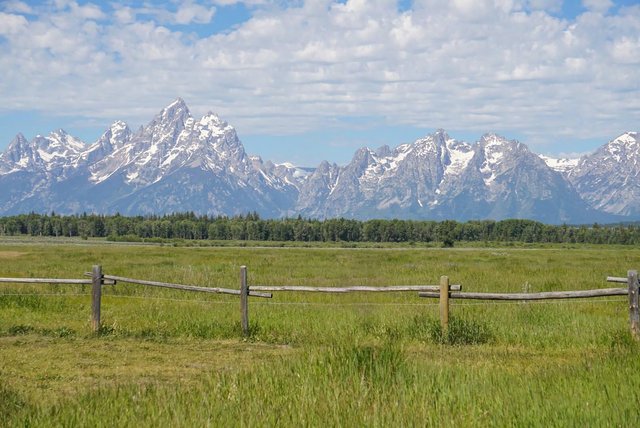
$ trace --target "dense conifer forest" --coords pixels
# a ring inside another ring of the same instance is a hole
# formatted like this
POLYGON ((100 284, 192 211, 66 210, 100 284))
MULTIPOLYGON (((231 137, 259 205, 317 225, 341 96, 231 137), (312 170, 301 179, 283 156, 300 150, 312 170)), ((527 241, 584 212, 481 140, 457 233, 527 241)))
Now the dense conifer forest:
POLYGON ((640 243, 640 226, 634 224, 594 225, 547 225, 536 221, 515 219, 498 221, 486 220, 462 222, 450 221, 384 220, 380 219, 363 221, 343 218, 322 220, 300 218, 262 219, 255 213, 231 217, 223 216, 213 217, 197 215, 193 213, 179 213, 161 216, 133 216, 84 214, 78 215, 60 215, 53 213, 44 215, 33 213, 0 218, 0 236, 24 235, 60 237, 99 237, 115 240, 137 240, 158 239, 284 241, 317 242, 439 242, 448 247, 458 241, 478 242, 489 241, 535 243, 565 243, 620 244, 631 245, 640 243))

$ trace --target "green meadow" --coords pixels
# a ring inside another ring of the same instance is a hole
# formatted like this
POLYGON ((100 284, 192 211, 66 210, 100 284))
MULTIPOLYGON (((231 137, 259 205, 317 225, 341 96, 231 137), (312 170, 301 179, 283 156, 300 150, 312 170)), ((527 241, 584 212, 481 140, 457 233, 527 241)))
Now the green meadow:
MULTIPOLYGON (((336 294, 273 292, 273 299, 249 298, 250 337, 242 338, 238 297, 185 292, 120 283, 103 287, 102 326, 97 334, 91 331, 90 285, 0 285, 0 426, 612 426, 637 426, 640 422, 640 345, 628 334, 628 305, 625 297, 536 302, 491 302, 452 300, 449 332, 440 331, 437 300, 419 298, 416 293, 384 293, 336 294)), ((630 246, 579 246, 575 245, 462 247, 451 248, 401 247, 363 248, 199 247, 110 243, 102 241, 16 239, 0 241, 0 277, 80 278, 98 263, 106 274, 211 287, 238 288, 240 265, 248 266, 248 285, 371 286, 437 284, 442 274, 466 291, 529 292, 610 288, 606 276, 626 276, 627 269, 640 269, 640 250, 630 246)))

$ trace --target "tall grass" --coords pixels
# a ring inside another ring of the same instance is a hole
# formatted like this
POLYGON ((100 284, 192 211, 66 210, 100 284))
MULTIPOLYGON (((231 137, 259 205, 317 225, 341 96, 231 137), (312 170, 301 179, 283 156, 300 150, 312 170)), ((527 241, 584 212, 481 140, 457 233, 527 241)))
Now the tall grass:
MULTIPOLYGON (((188 293, 123 284, 105 288, 102 305, 103 326, 97 335, 90 331, 90 289, 79 286, 29 286, 0 284, 0 426, 112 426, 149 425, 194 426, 277 425, 378 426, 403 425, 473 426, 477 425, 632 426, 638 422, 640 348, 627 331, 627 306, 624 298, 521 303, 452 301, 452 317, 448 332, 439 330, 437 300, 419 299, 416 293, 327 295, 298 293, 275 293, 272 300, 250 298, 250 338, 241 337, 238 299, 234 296, 188 293)), ((627 269, 640 266, 640 249, 611 247, 403 249, 253 248, 194 248, 150 246, 20 244, 0 244, 0 276, 79 277, 94 264, 102 264, 106 274, 207 286, 237 287, 239 265, 248 265, 250 285, 394 285, 437 284, 441 274, 470 291, 530 292, 608 287, 604 280, 607 275, 624 276, 627 269)))
MULTIPOLYGON (((301 426, 402 426, 411 425, 466 426, 635 426, 638 421, 637 401, 640 384, 637 374, 637 350, 616 350, 616 356, 574 356, 574 360, 551 359, 516 351, 505 368, 503 358, 497 358, 488 351, 475 353, 474 348, 463 351, 477 354, 461 364, 452 354, 462 349, 446 349, 430 355, 430 360, 418 359, 420 353, 403 351, 397 344, 384 343, 380 345, 359 345, 343 344, 326 349, 322 348, 306 351, 296 358, 257 363, 255 367, 234 372, 208 373, 198 385, 166 384, 125 385, 85 392, 48 408, 30 409, 20 421, 33 426, 47 425, 53 421, 63 421, 75 426, 128 426, 144 421, 146 425, 199 426, 301 426)), ((20 400, 13 394, 9 394, 9 400, 20 400)))

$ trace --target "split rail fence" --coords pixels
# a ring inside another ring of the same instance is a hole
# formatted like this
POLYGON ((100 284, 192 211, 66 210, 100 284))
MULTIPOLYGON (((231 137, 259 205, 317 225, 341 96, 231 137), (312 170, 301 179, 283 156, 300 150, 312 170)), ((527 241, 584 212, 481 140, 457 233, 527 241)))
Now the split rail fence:
POLYGON ((523 301, 586 298, 627 295, 629 299, 629 322, 630 330, 634 338, 640 339, 640 322, 638 273, 634 270, 628 271, 627 277, 607 277, 608 282, 627 284, 627 287, 585 290, 529 293, 496 293, 462 292, 462 286, 458 284, 450 284, 448 276, 442 276, 438 285, 379 286, 319 287, 280 285, 281 286, 263 285, 249 286, 247 279, 247 266, 240 266, 239 289, 215 288, 136 279, 104 274, 100 265, 94 265, 91 273, 84 273, 92 279, 16 278, 0 278, 0 283, 43 284, 92 284, 91 324, 93 331, 99 331, 101 324, 101 310, 102 288, 106 285, 114 285, 120 282, 194 292, 236 295, 240 297, 240 316, 242 331, 245 336, 249 334, 249 297, 272 298, 272 292, 358 293, 366 292, 418 292, 419 297, 439 299, 440 322, 444 331, 449 327, 450 299, 463 299, 509 301, 523 301))

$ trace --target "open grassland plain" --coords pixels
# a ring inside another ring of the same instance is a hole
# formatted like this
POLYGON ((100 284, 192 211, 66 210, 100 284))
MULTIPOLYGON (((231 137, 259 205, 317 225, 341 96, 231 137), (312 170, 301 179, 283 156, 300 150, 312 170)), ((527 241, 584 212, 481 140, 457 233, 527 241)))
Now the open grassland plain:
MULTIPOLYGON (((638 426, 640 422, 640 347, 628 333, 628 304, 625 297, 523 303, 452 300, 450 329, 446 336, 439 329, 437 300, 419 298, 416 293, 323 294, 274 292, 273 299, 250 298, 250 338, 242 339, 238 297, 192 293, 121 283, 103 288, 101 330, 91 332, 90 286, 0 284, 0 426, 521 426, 638 426)), ((608 288, 605 276, 625 276, 628 269, 640 269, 640 250, 631 247, 577 246, 462 248, 198 248, 108 244, 97 241, 0 241, 0 277, 81 278, 95 264, 102 265, 105 274, 210 287, 238 288, 240 265, 247 265, 250 285, 371 286, 437 284, 441 275, 449 275, 452 284, 462 284, 465 291, 530 292, 608 288)))

